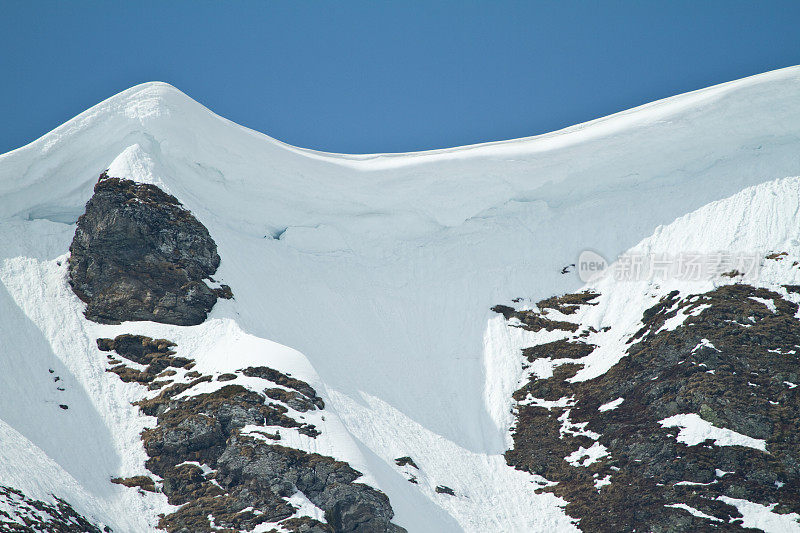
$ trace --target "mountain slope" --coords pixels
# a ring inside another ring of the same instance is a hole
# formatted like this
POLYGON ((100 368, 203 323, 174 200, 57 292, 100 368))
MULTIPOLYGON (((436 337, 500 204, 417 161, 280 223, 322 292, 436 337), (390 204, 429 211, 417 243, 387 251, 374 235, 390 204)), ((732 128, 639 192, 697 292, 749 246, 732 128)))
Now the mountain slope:
MULTIPOLYGON (((535 299, 581 287, 576 277, 559 273, 587 247, 612 258, 675 218, 750 185, 797 174, 800 163, 800 68, 790 68, 669 99, 536 138, 413 154, 354 156, 318 153, 291 147, 220 118, 168 85, 156 83, 135 87, 104 102, 29 145, 0 157, 0 303, 7 311, 0 322, 3 337, 16 339, 2 348, 0 417, 8 434, 53 460, 53 474, 18 465, 0 472, 0 485, 9 478, 32 499, 67 493, 74 508, 122 531, 143 531, 136 518, 168 511, 163 499, 108 485, 108 478, 140 474, 146 454, 132 447, 149 422, 128 405, 135 397, 129 386, 109 380, 93 339, 129 332, 164 338, 144 325, 103 333, 84 323, 81 305, 65 284, 64 256, 99 172, 157 185, 180 200, 204 224, 217 243, 222 260, 217 277, 233 288, 237 300, 216 305, 210 316, 252 336, 279 342, 302 352, 314 369, 302 374, 342 421, 340 445, 350 462, 390 497, 398 524, 412 531, 459 531, 570 529, 570 521, 550 494, 537 494, 529 476, 506 467, 508 387, 497 389, 506 365, 483 346, 490 306, 520 295, 535 299), (86 422, 98 434, 83 434, 66 415, 86 422), (59 392, 70 394, 68 412, 58 408, 59 392), (410 455, 421 473, 394 462, 410 455), (70 385, 54 391, 53 374, 70 385), (456 496, 435 490, 446 485, 456 496)), ((193 346, 191 335, 169 331, 193 346)))
POLYGON ((800 396, 795 389, 800 372, 800 322, 798 318, 800 258, 797 235, 800 210, 800 178, 788 178, 749 188, 727 199, 710 204, 663 227, 622 256, 599 280, 590 283, 580 293, 544 300, 526 308, 496 307, 505 316, 494 320, 489 333, 507 356, 508 373, 518 377, 505 382, 514 390, 497 391, 495 395, 513 397, 514 425, 507 460, 512 466, 560 482, 553 490, 570 502, 566 509, 586 531, 631 531, 638 527, 651 531, 736 531, 749 527, 777 532, 800 531, 800 466, 797 462, 800 396))

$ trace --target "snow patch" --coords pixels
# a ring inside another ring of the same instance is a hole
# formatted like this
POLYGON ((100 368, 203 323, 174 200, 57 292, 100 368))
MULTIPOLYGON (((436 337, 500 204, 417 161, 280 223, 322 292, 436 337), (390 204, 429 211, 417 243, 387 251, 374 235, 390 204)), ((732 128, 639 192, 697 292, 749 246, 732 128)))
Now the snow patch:
POLYGON ((327 523, 324 515, 324 511, 311 502, 302 492, 298 491, 286 500, 291 504, 297 508, 295 516, 305 516, 310 517, 322 523, 327 523))
POLYGON ((718 352, 720 352, 709 340, 704 338, 692 349, 692 353, 693 353, 700 349, 705 347, 706 348, 712 349, 718 352))
POLYGON ((587 448, 581 447, 564 459, 573 466, 581 466, 586 467, 598 461, 609 454, 606 447, 596 441, 591 447, 587 448))
POLYGON ((766 441, 762 439, 756 439, 726 428, 720 428, 715 426, 703 419, 697 414, 690 414, 680 414, 658 421, 663 427, 680 427, 677 440, 691 446, 699 444, 709 439, 713 440, 715 445, 722 446, 745 446, 766 452, 766 441))
POLYGON ((766 506, 751 502, 747 500, 733 498, 725 496, 719 496, 717 499, 725 503, 736 507, 743 517, 741 523, 743 527, 750 527, 760 529, 766 533, 795 533, 800 532, 800 517, 799 513, 779 514, 772 511, 777 504, 766 506))
POLYGON ((773 299, 769 299, 751 296, 749 298, 762 304, 766 306, 773 314, 777 314, 777 309, 773 299))
POLYGON ((602 405, 598 407, 598 411, 604 412, 606 411, 613 410, 617 408, 624 402, 624 398, 620 397, 616 399, 602 405))
POLYGON ((676 508, 685 510, 694 516, 716 522, 721 522, 722 520, 720 519, 702 512, 686 504, 680 503, 676 504, 668 504, 664 507, 676 508))

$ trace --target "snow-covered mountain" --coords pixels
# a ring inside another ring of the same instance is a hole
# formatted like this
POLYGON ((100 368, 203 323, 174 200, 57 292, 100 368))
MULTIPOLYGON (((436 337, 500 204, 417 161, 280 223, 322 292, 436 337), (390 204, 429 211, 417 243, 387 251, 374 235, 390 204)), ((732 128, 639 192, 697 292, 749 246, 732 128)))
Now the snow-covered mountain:
POLYGON ((796 406, 800 365, 791 353, 797 320, 799 180, 800 170, 800 68, 793 67, 682 95, 543 136, 412 154, 338 155, 295 148, 221 118, 168 84, 146 83, 114 96, 25 147, 0 157, 0 524, 33 520, 31 530, 145 532, 165 527, 173 531, 239 530, 469 532, 632 530, 636 523, 657 532, 754 527, 769 531, 797 531, 798 466, 789 459, 797 446, 797 420, 775 405, 796 406), (754 259, 755 275, 733 266, 698 276, 614 276, 631 259, 667 258, 672 267, 688 254, 705 259, 722 251, 728 260, 754 259), (571 266, 586 249, 612 259, 629 250, 605 275, 584 285, 571 266), (140 267, 160 254, 188 276, 179 283, 159 270, 142 282, 140 267), (649 497, 641 516, 626 515, 632 497, 627 482, 649 497), (697 459, 705 468, 660 469, 665 456, 697 459), (195 300, 201 293, 202 313, 182 322, 181 298, 195 300), (749 362, 745 352, 767 369, 743 384, 736 381, 749 362), (742 339, 730 328, 764 328, 763 340, 742 339), (702 366, 705 381, 677 371, 679 364, 702 366), (172 289, 143 298, 141 287, 162 286, 169 277, 172 289), (663 387, 651 403, 642 401, 650 379, 663 387), (734 410, 712 404, 729 386, 734 410), (604 522, 601 503, 621 509, 604 522), (656 374, 638 372, 641 355, 656 374), (710 332, 697 340, 689 334, 693 326, 710 332), (662 489, 668 482, 702 489, 662 489), (645 433, 661 444, 641 447, 645 433))
POLYGON ((486 337, 494 344, 498 367, 504 363, 506 380, 493 380, 496 397, 512 397, 512 410, 502 411, 510 428, 508 463, 558 483, 549 489, 569 501, 566 510, 586 531, 687 531, 760 529, 776 532, 800 531, 800 470, 796 459, 800 456, 800 394, 795 390, 800 373, 800 239, 800 178, 786 178, 750 187, 725 200, 714 202, 656 230, 580 291, 530 304, 520 301, 494 309, 503 315, 492 320, 486 337))

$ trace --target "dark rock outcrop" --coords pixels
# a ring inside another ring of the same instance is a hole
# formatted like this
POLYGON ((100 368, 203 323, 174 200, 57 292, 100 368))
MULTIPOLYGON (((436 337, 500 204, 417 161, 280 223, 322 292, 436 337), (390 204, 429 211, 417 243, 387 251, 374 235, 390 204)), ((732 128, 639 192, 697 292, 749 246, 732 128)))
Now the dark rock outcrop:
MULTIPOLYGON (((177 356, 172 341, 135 335, 120 335, 113 339, 97 339, 97 348, 108 353, 108 370, 124 381, 141 384, 151 391, 136 404, 144 414, 156 417, 158 423, 141 434, 148 460, 144 466, 160 480, 142 475, 111 481, 143 491, 162 491, 177 510, 162 517, 158 526, 171 533, 210 533, 216 531, 249 531, 262 524, 280 523, 281 530, 302 533, 400 533, 406 531, 390 522, 394 514, 386 495, 356 480, 363 475, 343 461, 279 445, 281 428, 315 439, 321 431, 296 414, 325 409, 325 404, 309 384, 265 365, 212 376, 197 372, 193 359, 177 356), (324 512, 325 522, 298 514, 288 499, 299 492, 324 512), (207 393, 190 390, 202 383, 207 393), (253 379, 264 382, 253 389, 253 379)), ((70 284, 77 295, 87 303, 86 318, 105 324, 140 319, 183 326, 201 323, 218 299, 233 297, 229 286, 212 289, 205 283, 221 263, 216 246, 206 229, 174 198, 154 186, 102 175, 78 223, 69 261, 70 284)))
POLYGON ((222 486, 248 486, 260 495, 271 494, 287 498, 299 490, 313 503, 325 512, 326 521, 332 532, 375 533, 397 533, 405 531, 390 522, 393 514, 388 498, 382 493, 368 486, 354 481, 362 475, 346 463, 317 454, 313 454, 247 437, 236 436, 229 441, 224 452, 217 461, 218 472, 216 478, 222 486))
POLYGON ((94 194, 87 204, 85 213, 79 218, 75 235, 70 248, 69 269, 70 285, 81 300, 87 303, 86 317, 102 324, 134 320, 146 320, 179 325, 194 325, 203 322, 219 296, 230 296, 230 288, 212 289, 203 281, 214 274, 220 262, 215 243, 204 226, 172 196, 153 185, 136 183, 130 180, 108 177, 104 173, 94 188, 94 194))
POLYGON ((135 476, 127 478, 112 478, 110 482, 132 488, 135 487, 147 492, 156 492, 155 482, 149 476, 135 476))
POLYGON ((162 339, 154 339, 138 335, 123 334, 113 339, 102 338, 97 340, 97 346, 102 351, 114 351, 117 355, 134 363, 145 366, 143 370, 130 367, 109 355, 109 363, 116 365, 106 370, 117 374, 124 382, 135 382, 148 385, 151 391, 173 383, 168 379, 157 380, 156 378, 165 378, 175 375, 175 371, 169 368, 190 368, 194 365, 191 360, 174 356, 176 352, 171 349, 175 343, 162 339))
POLYGON ((410 456, 404 456, 395 459, 395 464, 402 467, 408 465, 409 465, 416 469, 420 469, 410 456))
POLYGON ((110 533, 111 529, 107 527, 101 529, 79 513, 67 502, 57 497, 54 504, 31 498, 22 492, 13 488, 0 485, 0 531, 7 533, 38 533, 42 532, 57 533, 110 533))
MULTIPOLYGON (((402 533, 403 529, 390 522, 394 514, 388 499, 383 493, 356 481, 363 475, 344 462, 280 445, 280 429, 285 428, 315 439, 320 433, 316 427, 299 419, 292 410, 302 413, 324 409, 324 402, 308 383, 269 367, 250 367, 213 378, 188 369, 194 365, 191 359, 175 356, 174 344, 165 340, 133 335, 121 335, 113 339, 97 339, 100 350, 115 352, 118 357, 145 366, 144 370, 130 369, 117 360, 109 370, 124 380, 146 384, 150 390, 160 389, 157 395, 136 402, 143 413, 158 418, 155 427, 145 430, 142 437, 147 456, 146 468, 162 480, 160 489, 178 510, 161 518, 160 527, 171 533, 209 533, 223 527, 227 531, 250 530, 263 523, 280 523, 281 529, 301 533, 402 533), (295 516, 296 510, 288 501, 298 491, 324 512, 327 524, 304 516, 295 516), (235 383, 240 378, 256 378, 264 381, 255 391, 235 383), (224 382, 211 392, 191 395, 193 386, 224 382)), ((150 491, 150 477, 137 476, 113 481, 150 491)))
MULTIPOLYGON (((739 511, 719 498, 728 497, 774 507, 776 513, 800 512, 800 387, 793 386, 800 381, 800 323, 797 319, 798 305, 769 290, 743 284, 725 285, 704 294, 683 296, 675 290, 642 314, 640 329, 628 338, 627 355, 602 376, 587 381, 569 382, 582 365, 579 359, 597 348, 583 340, 585 326, 578 324, 562 329, 566 338, 522 350, 527 364, 539 358, 562 359, 550 378, 533 377, 515 393, 517 421, 513 432, 514 448, 505 453, 507 462, 515 468, 543 476, 558 483, 546 489, 567 500, 566 512, 579 520, 582 531, 613 532, 651 531, 658 532, 745 531, 739 511), (691 446, 678 440, 676 427, 663 427, 659 422, 675 415, 693 413, 712 425, 766 441, 766 452, 746 446, 721 446, 710 440, 691 446), (602 445, 606 453, 597 460, 576 461, 576 451, 602 445), (666 321, 680 313, 689 315, 682 325, 672 330, 662 328, 666 321), (711 518, 696 516, 680 506, 689 506, 711 518), (622 402, 610 410, 598 408, 616 400, 622 402), (762 302, 773 301, 773 309, 762 302)), ((522 326, 538 331, 542 319, 533 312, 499 308, 499 313, 520 319, 522 326)))

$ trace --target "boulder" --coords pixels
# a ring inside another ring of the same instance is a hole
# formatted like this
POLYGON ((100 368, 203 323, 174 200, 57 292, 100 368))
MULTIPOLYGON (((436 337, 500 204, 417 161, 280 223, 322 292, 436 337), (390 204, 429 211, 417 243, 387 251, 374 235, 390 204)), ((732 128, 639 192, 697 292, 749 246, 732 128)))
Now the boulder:
POLYGON ((125 321, 151 321, 180 325, 195 325, 203 322, 222 291, 210 288, 205 281, 216 272, 220 262, 216 244, 205 227, 175 198, 154 185, 137 183, 126 179, 107 177, 104 172, 94 189, 94 194, 87 204, 85 213, 79 218, 75 235, 70 247, 69 282, 76 295, 87 304, 85 315, 88 319, 102 323, 117 323, 125 321))

